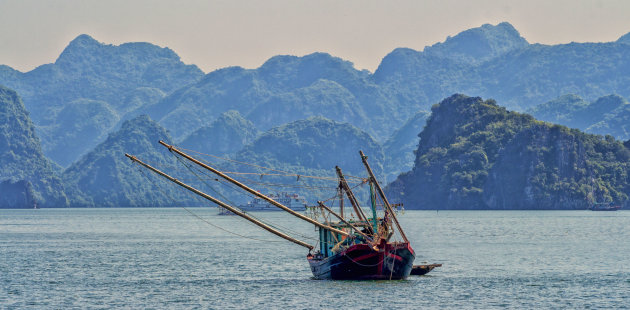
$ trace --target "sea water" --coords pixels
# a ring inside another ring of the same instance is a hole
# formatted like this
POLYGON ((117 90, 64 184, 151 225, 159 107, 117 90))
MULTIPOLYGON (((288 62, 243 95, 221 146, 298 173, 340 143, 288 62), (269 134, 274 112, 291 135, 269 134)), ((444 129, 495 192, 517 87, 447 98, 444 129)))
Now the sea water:
MULTIPOLYGON (((426 276, 412 276, 402 281, 325 281, 313 279, 306 259, 307 249, 281 239, 235 216, 219 216, 214 208, 189 209, 194 215, 184 209, 68 209, 0 210, 0 308, 13 309, 121 308, 218 309, 299 309, 342 308, 348 309, 417 308, 489 309, 494 308, 630 308, 630 211, 607 212, 573 211, 408 211, 399 217, 417 256, 415 263, 443 263, 426 276)), ((314 227, 280 212, 254 214, 307 242, 316 245, 314 227)))

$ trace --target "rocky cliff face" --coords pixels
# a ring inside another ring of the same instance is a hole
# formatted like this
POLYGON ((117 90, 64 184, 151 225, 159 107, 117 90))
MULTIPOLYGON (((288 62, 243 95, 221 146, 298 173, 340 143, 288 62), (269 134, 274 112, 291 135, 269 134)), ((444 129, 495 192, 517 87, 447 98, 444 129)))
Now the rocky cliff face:
POLYGON ((630 151, 620 142, 611 137, 586 134, 574 129, 537 121, 528 115, 508 111, 491 100, 455 95, 435 106, 424 130, 421 134, 413 170, 402 175, 387 188, 392 197, 403 200, 406 208, 431 209, 585 209, 591 201, 611 201, 622 204, 628 200, 630 163, 630 151))
POLYGON ((54 167, 44 156, 42 152, 39 138, 35 135, 35 130, 28 113, 25 109, 21 99, 16 92, 0 85, 0 208, 32 208, 37 205, 39 207, 68 207, 68 202, 63 184, 57 175, 54 167))

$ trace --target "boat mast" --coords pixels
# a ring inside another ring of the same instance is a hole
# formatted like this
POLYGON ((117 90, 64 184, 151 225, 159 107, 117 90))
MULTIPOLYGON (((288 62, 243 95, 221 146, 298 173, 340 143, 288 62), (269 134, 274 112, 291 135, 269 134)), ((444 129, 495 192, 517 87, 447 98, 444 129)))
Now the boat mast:
POLYGON ((410 243, 409 242, 397 219, 397 218, 382 189, 376 179, 372 171, 372 170, 367 161, 367 156, 360 150, 359 152, 363 162, 370 177, 371 181, 375 186, 378 193, 383 201, 383 203, 386 207, 388 212, 391 214, 392 218, 398 229, 402 237, 406 243, 410 243))
POLYGON ((376 206, 376 198, 375 193, 374 186, 373 182, 370 182, 370 197, 372 213, 373 217, 372 220, 374 228, 374 231, 378 231, 377 219, 376 206))
POLYGON ((126 157, 150 170, 175 183, 204 198, 228 210, 237 215, 242 217, 260 227, 282 238, 312 250, 314 247, 311 245, 297 239, 291 237, 265 224, 243 212, 231 206, 226 204, 219 200, 192 187, 178 180, 155 168, 143 162, 132 155, 125 154, 126 157))
POLYGON ((250 193, 291 214, 299 218, 317 226, 345 236, 353 237, 352 235, 346 232, 324 224, 320 223, 289 208, 266 196, 233 179, 214 168, 207 165, 199 161, 178 149, 177 148, 162 141, 158 142, 168 148, 170 152, 174 152, 202 167, 208 170, 232 183, 250 193))
POLYGON ((340 203, 339 201, 340 213, 341 218, 343 218, 344 214, 344 199, 343 190, 341 186, 341 184, 338 188, 340 203))
MULTIPOLYGON (((347 183, 343 174, 340 168, 336 165, 336 171, 342 188, 345 192, 350 202, 353 207, 356 214, 360 221, 364 221, 367 222, 367 218, 362 211, 358 202, 352 191, 347 183)), ((373 234, 374 232, 370 226, 368 226, 371 233, 373 234)))

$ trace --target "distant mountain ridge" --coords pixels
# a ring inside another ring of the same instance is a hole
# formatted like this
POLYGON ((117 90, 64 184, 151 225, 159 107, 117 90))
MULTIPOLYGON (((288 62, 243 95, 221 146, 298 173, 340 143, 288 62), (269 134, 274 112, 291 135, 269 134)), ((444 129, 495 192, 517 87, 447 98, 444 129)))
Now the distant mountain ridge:
POLYGON ((314 53, 303 57, 287 56, 276 56, 270 59, 258 69, 246 69, 235 67, 221 69, 210 73, 197 83, 181 89, 157 103, 148 107, 143 111, 172 131, 175 138, 180 139, 198 128, 210 123, 221 113, 231 109, 235 110, 253 122, 256 127, 265 130, 292 121, 315 116, 323 116, 341 122, 348 122, 364 129, 374 136, 384 137, 394 130, 394 124, 387 120, 402 114, 393 103, 397 101, 371 82, 369 72, 356 70, 351 63, 324 53, 314 53))
POLYGON ((569 94, 536 106, 527 111, 538 119, 574 128, 578 128, 586 132, 604 135, 611 135, 620 140, 626 140, 630 139, 630 104, 626 99, 616 95, 610 95, 601 97, 590 103, 575 95, 569 94))
MULTIPOLYGON (((472 36, 469 32, 484 33, 481 29, 510 28, 509 24, 503 23, 496 26, 484 26, 463 32, 443 43, 425 48, 425 52, 420 52, 409 49, 396 49, 385 57, 374 74, 374 80, 378 85, 389 89, 399 97, 402 106, 417 104, 422 108, 430 105, 453 93, 465 93, 495 98, 511 109, 523 111, 536 104, 548 101, 567 93, 573 93, 590 100, 613 93, 626 97, 630 97, 630 77, 625 73, 630 66, 630 46, 622 40, 616 42, 600 43, 575 43, 555 45, 528 44, 512 34, 507 42, 514 42, 504 49, 489 49, 485 39, 472 40, 479 45, 451 44, 447 46, 448 42, 469 41, 464 38, 472 36), (469 46, 466 50, 447 53, 430 53, 433 49, 459 46, 469 46), (484 55, 481 62, 470 55, 484 55), (442 54, 451 55, 464 55, 461 57, 443 57, 442 54), (485 54, 473 52, 478 49, 485 51, 485 54)), ((490 36, 485 38, 501 38, 501 36, 490 36)))
POLYGON ((620 43, 630 44, 630 32, 622 36, 615 42, 620 43))
MULTIPOLYGON (((630 98, 630 78, 625 73, 630 65, 630 48, 625 35, 615 42, 603 43, 575 43, 549 46, 528 43, 511 24, 504 22, 496 25, 487 24, 461 32, 421 51, 399 48, 384 57, 376 72, 356 70, 351 63, 325 53, 315 53, 301 57, 291 56, 273 56, 258 69, 228 68, 217 70, 206 75, 194 66, 184 64, 172 50, 147 43, 128 43, 117 46, 103 44, 86 35, 80 35, 69 44, 54 64, 43 65, 26 74, 0 65, 0 82, 16 90, 21 94, 42 139, 44 153, 65 167, 97 144, 76 144, 74 152, 61 155, 57 150, 65 148, 63 143, 73 143, 73 135, 57 130, 68 126, 56 118, 63 105, 83 99, 105 102, 122 122, 141 114, 148 114, 169 130, 176 140, 180 140, 203 126, 209 126, 223 111, 236 110, 262 131, 285 123, 314 116, 322 116, 341 122, 348 122, 366 131, 380 141, 385 141, 411 115, 420 110, 428 110, 431 105, 454 93, 464 93, 495 98, 511 109, 522 111, 567 93, 574 93, 588 101, 612 93, 630 98), (141 89, 163 94, 132 101, 126 100, 141 89)), ((98 120, 100 130, 83 130, 84 139, 98 142, 121 124, 107 128, 98 120)))
POLYGON ((495 26, 489 24, 485 24, 480 27, 466 30, 453 37, 448 37, 445 42, 426 47, 422 52, 427 55, 447 58, 460 62, 475 63, 479 63, 499 56, 511 51, 526 47, 529 43, 519 33, 512 25, 506 22, 503 22, 495 26))
POLYGON ((391 136, 383 145, 385 153, 385 160, 384 167, 388 182, 393 181, 400 173, 412 170, 415 157, 414 153, 417 148, 419 141, 419 133, 423 130, 430 113, 425 111, 419 111, 411 117, 395 132, 391 136))
POLYGON ((280 126, 271 129, 261 135, 253 142, 246 146, 235 155, 235 159, 254 163, 272 165, 287 170, 306 169, 323 170, 334 177, 335 175, 334 167, 338 166, 354 174, 359 174, 365 170, 358 156, 358 150, 363 149, 366 154, 370 154, 374 167, 374 173, 380 177, 384 176, 383 171, 384 154, 381 146, 367 133, 347 123, 341 123, 321 117, 312 117, 307 119, 296 121, 280 126))
MULTIPOLYGON (((221 156, 242 156, 246 150, 267 152, 258 139, 271 139, 278 148, 309 156, 311 161, 288 154, 269 153, 262 157, 250 154, 259 164, 295 168, 298 163, 308 166, 304 171, 324 173, 311 165, 313 158, 329 164, 339 153, 329 151, 322 132, 328 132, 334 145, 340 143, 338 133, 345 133, 360 145, 368 145, 383 180, 392 180, 401 172, 412 168, 418 146, 424 143, 417 135, 425 126, 428 108, 454 93, 495 98, 509 110, 526 111, 566 94, 576 94, 565 101, 540 110, 556 122, 603 135, 610 134, 620 139, 628 140, 630 112, 624 98, 630 98, 630 47, 627 34, 609 43, 577 43, 554 45, 529 44, 509 22, 469 29, 421 51, 400 47, 385 56, 376 72, 355 69, 351 62, 320 52, 299 57, 284 55, 272 57, 257 69, 230 67, 205 74, 195 66, 184 64, 174 51, 147 43, 128 43, 116 46, 101 43, 86 35, 79 36, 66 47, 55 63, 43 65, 25 74, 0 64, 0 83, 18 91, 31 117, 44 154, 63 167, 81 168, 94 174, 100 174, 96 167, 107 166, 107 173, 121 175, 120 165, 113 152, 102 158, 93 151, 107 152, 100 144, 116 147, 112 134, 126 141, 121 131, 136 132, 149 139, 139 128, 167 133, 170 139, 193 149, 198 147, 221 156), (151 121, 138 121, 138 116, 147 114, 151 121), (87 163, 86 157, 97 160, 99 164, 87 163)), ((100 193, 95 181, 77 173, 75 177, 87 178, 80 184, 65 176, 67 188, 56 190, 87 206, 98 206, 98 199, 90 202, 90 196, 116 197, 121 204, 139 206, 140 197, 100 193), (79 189, 78 185, 88 186, 92 181, 94 188, 79 189)), ((37 186, 14 176, 2 187, 18 194, 9 200, 15 202, 38 193, 37 186)), ((542 138, 533 134, 529 140, 542 141, 551 136, 541 127, 542 138)), ((9 135, 29 137, 21 134, 23 127, 9 128, 9 135)), ((558 139, 573 139, 574 133, 561 130, 558 139)), ((63 169, 52 164, 52 177, 63 169)), ((601 185, 609 192, 613 191, 609 185, 601 185)))
MULTIPOLYGON (((58 119, 60 111, 67 105, 78 100, 95 100, 109 106, 101 111, 109 115, 112 110, 119 119, 135 107, 124 99, 139 89, 152 88, 165 93, 169 93, 199 79, 204 74, 196 66, 183 64, 180 59, 172 50, 147 43, 128 43, 117 46, 100 43, 88 35, 80 35, 68 44, 54 64, 45 64, 25 73, 5 69, 0 71, 0 83, 9 86, 20 93, 41 137, 61 135, 60 139, 52 140, 42 139, 43 151, 54 160, 65 166, 96 145, 96 143, 83 144, 70 141, 71 137, 64 138, 67 132, 60 132, 59 128, 69 126, 58 119), (56 150, 69 142, 74 144, 72 153, 62 154, 56 150)), ((114 130, 112 123, 98 131, 88 130, 83 132, 84 139, 100 142, 99 138, 114 130)), ((84 119, 104 125, 99 119, 113 116, 96 113, 91 115, 96 119, 84 119)))

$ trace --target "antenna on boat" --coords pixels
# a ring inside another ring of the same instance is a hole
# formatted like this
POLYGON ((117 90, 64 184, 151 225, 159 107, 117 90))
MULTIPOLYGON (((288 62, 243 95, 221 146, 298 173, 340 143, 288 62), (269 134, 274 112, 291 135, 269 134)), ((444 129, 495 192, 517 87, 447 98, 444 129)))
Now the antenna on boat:
POLYGON ((404 241, 407 243, 409 242, 397 219, 396 215, 393 210, 384 193, 381 187, 377 181, 372 171, 372 170, 367 161, 367 156, 360 150, 359 152, 362 160, 370 177, 370 181, 375 185, 376 189, 384 204, 387 210, 391 216, 394 222, 404 241))
POLYGON ((126 157, 163 177, 174 183, 175 183, 204 198, 224 208, 237 215, 242 217, 264 229, 280 237, 309 249, 309 251, 315 247, 297 239, 291 237, 265 224, 243 212, 201 191, 190 186, 143 162, 134 156, 133 155, 125 154, 126 157))
POLYGON ((174 152, 200 166, 210 171, 224 179, 232 183, 250 193, 291 214, 299 218, 317 226, 351 238, 354 236, 342 230, 341 230, 321 223, 297 212, 258 192, 226 175, 216 169, 205 164, 178 149, 172 145, 170 145, 161 140, 158 142, 170 150, 168 151, 174 152))

